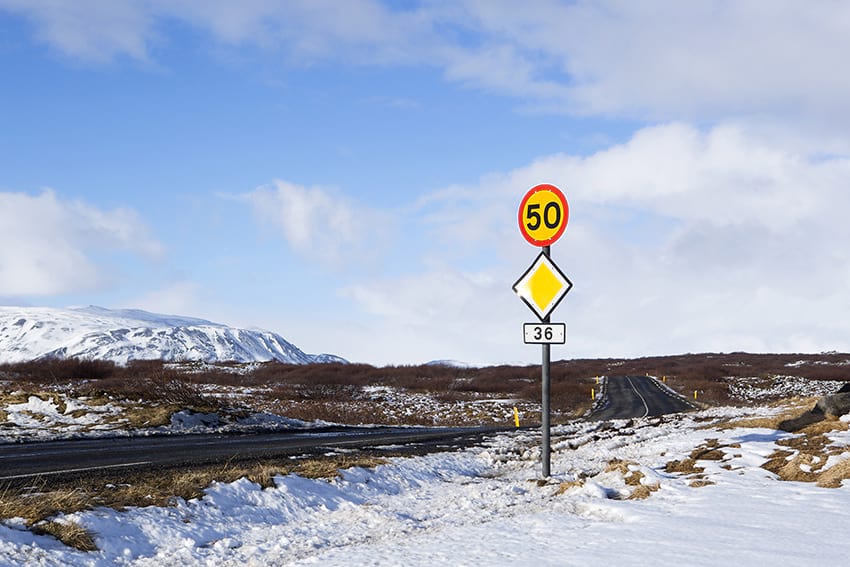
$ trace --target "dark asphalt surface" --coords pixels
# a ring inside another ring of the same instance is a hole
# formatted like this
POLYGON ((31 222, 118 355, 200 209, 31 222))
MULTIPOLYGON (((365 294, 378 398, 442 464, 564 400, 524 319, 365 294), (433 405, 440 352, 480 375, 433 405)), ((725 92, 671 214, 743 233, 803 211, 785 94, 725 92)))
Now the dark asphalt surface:
MULTIPOLYGON (((296 455, 322 453, 338 448, 372 448, 384 446, 404 446, 406 451, 422 453, 467 446, 505 428, 474 428, 332 427, 331 428, 269 433, 189 435, 143 437, 76 439, 56 441, 0 444, 0 485, 22 483, 36 477, 72 478, 78 476, 120 473, 121 469, 134 470, 228 462, 238 460, 272 458, 296 455)), ((653 379, 643 376, 608 377, 602 404, 589 417, 594 420, 625 419, 689 411, 695 408, 687 400, 669 391, 653 379)))
POLYGON ((596 420, 625 419, 668 414, 689 411, 696 408, 684 398, 671 392, 656 380, 645 376, 621 376, 607 378, 602 404, 596 411, 592 412, 590 418, 596 420))
POLYGON ((231 460, 272 458, 315 452, 326 452, 335 448, 364 448, 394 445, 462 446, 501 429, 498 428, 348 428, 340 427, 319 431, 310 431, 242 434, 238 435, 179 435, 143 437, 82 439, 14 444, 0 444, 0 483, 15 483, 35 477, 67 477, 96 474, 108 471, 115 472, 121 469, 149 469, 158 467, 227 462, 231 460))

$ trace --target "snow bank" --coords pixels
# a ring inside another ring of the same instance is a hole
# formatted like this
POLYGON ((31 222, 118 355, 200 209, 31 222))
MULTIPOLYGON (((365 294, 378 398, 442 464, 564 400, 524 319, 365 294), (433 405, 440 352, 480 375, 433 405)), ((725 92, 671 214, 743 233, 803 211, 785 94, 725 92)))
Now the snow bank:
MULTIPOLYGON (((101 509, 67 516, 94 532, 100 551, 87 553, 69 550, 49 538, 30 534, 13 521, 0 526, 0 565, 381 565, 603 565, 732 565, 843 564, 850 549, 843 534, 850 517, 850 488, 826 489, 810 484, 780 481, 761 466, 786 434, 766 429, 702 429, 707 418, 724 416, 724 410, 717 410, 673 418, 603 423, 578 422, 553 429, 552 482, 539 485, 539 438, 529 431, 500 435, 481 448, 396 460, 372 470, 352 469, 331 481, 278 476, 275 488, 265 490, 246 480, 210 486, 203 499, 177 502, 173 507, 134 509, 124 512, 101 509), (724 450, 713 460, 699 460, 703 488, 695 488, 694 478, 664 472, 667 461, 684 458, 709 439, 724 450), (646 500, 626 500, 638 484, 653 488, 646 500)), ((833 442, 847 444, 850 434, 835 434, 833 442)), ((725 410, 725 415, 740 415, 744 410, 725 410)))

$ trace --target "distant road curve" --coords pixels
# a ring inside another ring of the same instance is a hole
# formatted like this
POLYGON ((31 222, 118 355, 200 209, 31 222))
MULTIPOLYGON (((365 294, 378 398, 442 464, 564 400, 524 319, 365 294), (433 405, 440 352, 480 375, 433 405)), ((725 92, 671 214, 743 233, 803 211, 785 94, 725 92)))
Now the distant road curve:
POLYGON ((436 445, 448 447, 462 446, 504 429, 489 427, 428 428, 414 427, 334 427, 320 430, 229 435, 220 434, 178 435, 139 437, 76 439, 54 441, 0 444, 0 483, 15 484, 36 477, 46 478, 51 477, 71 478, 125 470, 226 462, 241 459, 258 459, 327 451, 336 448, 363 448, 391 445, 436 445))
POLYGON ((590 419, 597 420, 624 419, 661 415, 682 412, 693 410, 696 407, 683 397, 669 390, 655 379, 644 376, 616 376, 607 378, 602 404, 599 409, 591 413, 590 419))

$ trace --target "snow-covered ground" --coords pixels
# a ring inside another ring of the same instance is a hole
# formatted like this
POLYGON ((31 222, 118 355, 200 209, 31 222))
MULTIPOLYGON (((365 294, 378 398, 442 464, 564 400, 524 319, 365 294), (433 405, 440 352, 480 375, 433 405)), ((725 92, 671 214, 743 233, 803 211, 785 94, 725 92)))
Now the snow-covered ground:
MULTIPOLYGON (((459 452, 395 459, 372 470, 352 468, 334 480, 309 480, 293 475, 275 477, 275 488, 264 489, 246 480, 210 486, 202 499, 176 502, 168 508, 98 509, 58 518, 93 530, 99 552, 77 552, 46 536, 35 536, 13 520, 0 525, 0 565, 214 565, 218 566, 351 565, 621 565, 845 565, 850 550, 845 527, 850 524, 850 485, 829 490, 810 483, 782 481, 761 466, 790 434, 763 428, 718 426, 719 420, 780 411, 775 409, 748 410, 721 408, 668 418, 605 423, 579 421, 553 429, 552 481, 541 486, 538 433, 523 431, 499 436, 481 446, 459 452), (695 463, 705 469, 700 475, 666 472, 666 463, 687 458, 696 447, 716 448, 713 455, 695 463), (628 499, 643 492, 645 499, 628 499)), ((835 467, 849 458, 850 432, 828 432, 832 449, 826 466, 835 467)))
MULTIPOLYGON (((133 422, 132 413, 144 412, 154 416, 160 406, 140 404, 131 400, 120 399, 77 397, 58 392, 40 392, 34 395, 16 391, 5 396, 0 390, 0 442, 18 442, 89 437, 143 436, 148 435, 202 433, 225 433, 298 428, 327 425, 323 422, 307 422, 283 417, 265 412, 253 412, 249 414, 202 413, 185 410, 173 411, 162 425, 146 426, 133 422)), ((137 417, 136 422, 142 421, 137 417)))

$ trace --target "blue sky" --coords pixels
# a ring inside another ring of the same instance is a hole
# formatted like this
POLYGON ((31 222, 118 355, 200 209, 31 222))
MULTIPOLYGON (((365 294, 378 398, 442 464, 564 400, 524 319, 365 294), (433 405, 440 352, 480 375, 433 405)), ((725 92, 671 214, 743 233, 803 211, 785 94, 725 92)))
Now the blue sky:
POLYGON ((371 364, 414 363, 446 358, 489 363, 538 361, 540 348, 521 344, 521 326, 535 317, 510 289, 537 254, 516 229, 516 209, 527 188, 541 182, 558 184, 570 200, 571 222, 552 257, 576 285, 552 317, 568 324, 568 344, 553 348, 555 358, 629 356, 708 351, 817 351, 850 349, 850 229, 845 217, 850 210, 850 75, 840 72, 850 48, 850 8, 830 2, 632 2, 371 1, 82 0, 78 2, 0 0, 0 286, 1 303, 20 305, 134 307, 277 331, 308 352, 329 352, 371 364))

